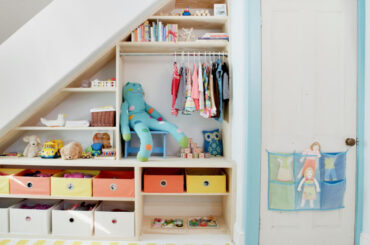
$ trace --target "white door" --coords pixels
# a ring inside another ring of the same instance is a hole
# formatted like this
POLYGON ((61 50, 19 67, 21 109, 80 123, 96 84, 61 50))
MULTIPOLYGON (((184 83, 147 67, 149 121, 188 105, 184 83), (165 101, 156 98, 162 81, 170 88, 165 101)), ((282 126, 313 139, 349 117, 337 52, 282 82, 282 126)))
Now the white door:
POLYGON ((357 0, 262 0, 262 140, 260 230, 260 245, 347 245, 354 244, 356 157, 355 147, 351 148, 345 144, 345 138, 356 138, 357 74, 357 0), (265 150, 276 152, 301 152, 309 147, 315 141, 319 141, 323 152, 335 152, 348 150, 346 175, 347 181, 344 202, 345 209, 326 211, 299 211, 285 212, 268 210, 268 157, 265 150))

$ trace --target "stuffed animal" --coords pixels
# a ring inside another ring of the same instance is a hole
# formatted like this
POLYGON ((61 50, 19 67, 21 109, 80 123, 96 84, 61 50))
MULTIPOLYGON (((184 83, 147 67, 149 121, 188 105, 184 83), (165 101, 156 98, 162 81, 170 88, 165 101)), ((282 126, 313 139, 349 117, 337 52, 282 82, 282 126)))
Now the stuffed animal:
POLYGON ((112 146, 111 147, 110 135, 107 133, 96 133, 95 135, 94 133, 93 139, 93 143, 101 143, 103 144, 103 148, 111 148, 112 146))
POLYGON ((25 149, 23 155, 26 157, 37 157, 39 156, 42 149, 41 139, 37 136, 36 135, 32 135, 30 136, 26 136, 22 139, 26 142, 28 142, 28 144, 25 149))
POLYGON ((41 123, 45 125, 45 126, 52 127, 63 127, 65 124, 65 114, 58 114, 58 118, 55 120, 48 120, 44 118, 42 118, 40 119, 41 123))
POLYGON ((65 160, 72 160, 76 159, 81 158, 83 149, 80 143, 76 142, 71 142, 63 147, 60 151, 62 159, 65 160))
POLYGON ((153 146, 152 136, 149 129, 154 130, 160 130, 169 132, 183 149, 188 146, 188 138, 183 132, 174 125, 168 122, 164 121, 159 112, 145 102, 143 96, 143 90, 141 84, 127 82, 123 88, 123 103, 121 109, 121 133, 124 140, 128 142, 131 138, 130 127, 135 130, 140 139, 140 149, 137 155, 137 159, 144 162, 147 161, 151 154, 153 146))

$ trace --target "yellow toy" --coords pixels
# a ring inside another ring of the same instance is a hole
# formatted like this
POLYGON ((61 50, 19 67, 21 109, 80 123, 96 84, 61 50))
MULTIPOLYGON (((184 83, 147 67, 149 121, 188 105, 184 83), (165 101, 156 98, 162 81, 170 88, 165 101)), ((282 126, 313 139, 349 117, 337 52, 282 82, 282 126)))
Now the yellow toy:
POLYGON ((63 141, 61 140, 54 140, 44 143, 41 153, 41 158, 58 158, 61 156, 60 151, 60 150, 63 146, 63 141))

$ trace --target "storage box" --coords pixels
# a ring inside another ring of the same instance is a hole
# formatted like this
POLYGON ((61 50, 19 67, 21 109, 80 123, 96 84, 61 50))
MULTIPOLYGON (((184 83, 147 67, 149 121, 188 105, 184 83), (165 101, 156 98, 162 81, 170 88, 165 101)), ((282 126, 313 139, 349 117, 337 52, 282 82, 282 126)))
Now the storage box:
POLYGON ((13 206, 9 209, 10 225, 10 233, 20 234, 41 235, 46 235, 50 233, 51 229, 51 211, 56 205, 59 201, 51 200, 40 200, 34 199, 36 200, 26 200, 19 203, 13 206), (27 204, 31 205, 40 204, 48 204, 53 206, 47 210, 27 209, 22 209, 20 208, 22 204, 27 204))
POLYGON ((100 237, 118 237, 125 238, 134 237, 135 217, 134 207, 134 203, 128 203, 106 202, 102 202, 96 210, 95 213, 95 219, 94 223, 95 231, 95 236, 100 237), (118 210, 114 212, 113 210, 118 210), (117 211, 119 210, 124 210, 122 211, 117 211))
POLYGON ((186 185, 188 193, 224 193, 227 191, 226 184, 226 179, 227 181, 226 175, 222 169, 186 169, 186 185))
POLYGON ((4 175, 0 175, 0 194, 9 194, 10 192, 10 178, 11 176, 20 172, 24 171, 24 169, 14 169, 0 168, 0 173, 4 175))
POLYGON ((93 196, 100 197, 134 197, 135 193, 135 188, 134 171, 102 171, 97 177, 93 179, 93 196))
POLYGON ((20 202, 20 199, 2 199, 0 203, 0 234, 5 234, 9 232, 9 208, 19 202, 20 202))
POLYGON ((53 175, 61 171, 59 170, 53 170, 34 169, 30 170, 26 170, 14 175, 10 179, 10 194, 21 194, 44 195, 50 195, 51 183, 51 177, 37 177, 23 176, 29 173, 33 172, 38 171, 43 174, 49 174, 53 175))
POLYGON ((95 108, 90 110, 91 114, 91 126, 94 127, 111 127, 115 126, 116 112, 116 111, 114 108, 110 107, 104 107, 100 108, 95 108))
POLYGON ((67 210, 71 208, 76 204, 82 203, 79 201, 62 201, 52 212, 52 235, 59 235, 85 237, 94 235, 93 234, 94 216, 94 212, 97 206, 97 202, 84 202, 88 204, 92 203, 96 205, 93 210, 89 211, 67 210))
POLYGON ((77 172, 94 176, 94 177, 98 175, 101 171, 89 170, 65 170, 67 171, 60 172, 56 174, 51 177, 51 196, 71 196, 88 197, 92 196, 92 182, 93 178, 65 178, 63 177, 65 173, 73 173, 77 172))
POLYGON ((184 173, 182 169, 170 168, 153 168, 144 170, 144 192, 153 193, 180 193, 184 192, 184 173))

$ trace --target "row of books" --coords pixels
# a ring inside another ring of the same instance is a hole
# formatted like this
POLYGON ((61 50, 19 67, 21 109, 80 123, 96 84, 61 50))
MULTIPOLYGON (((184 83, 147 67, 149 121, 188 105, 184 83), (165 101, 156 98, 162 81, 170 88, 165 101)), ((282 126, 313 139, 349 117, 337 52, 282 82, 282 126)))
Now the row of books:
POLYGON ((149 21, 146 21, 145 23, 139 26, 136 30, 131 33, 131 41, 134 42, 177 42, 178 36, 178 25, 176 24, 169 24, 165 25, 160 21, 149 23, 149 21))
POLYGON ((203 37, 198 37, 198 40, 224 40, 229 41, 229 34, 227 33, 207 33, 202 36, 203 37))

